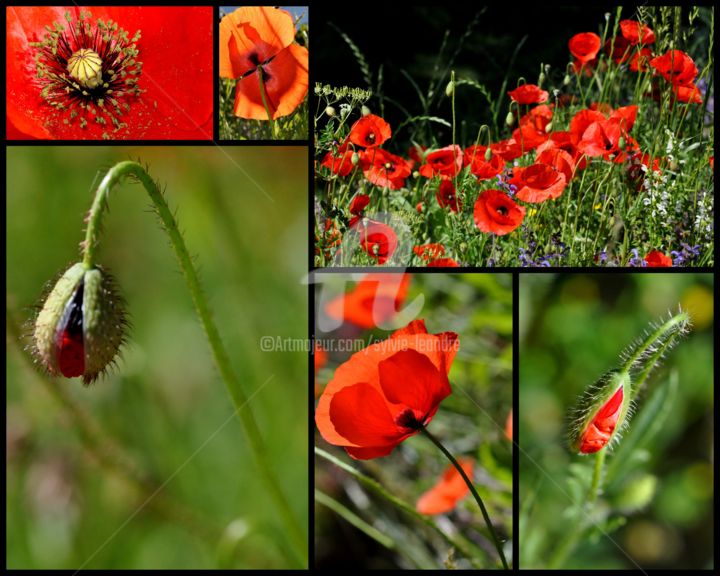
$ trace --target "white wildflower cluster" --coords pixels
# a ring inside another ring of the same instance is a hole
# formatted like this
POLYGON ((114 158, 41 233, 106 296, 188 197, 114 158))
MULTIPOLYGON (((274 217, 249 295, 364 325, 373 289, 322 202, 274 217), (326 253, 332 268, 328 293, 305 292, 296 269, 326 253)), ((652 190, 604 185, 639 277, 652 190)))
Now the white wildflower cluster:
POLYGON ((698 242, 712 245, 713 239, 714 205, 714 196, 706 191, 702 191, 698 194, 696 215, 694 223, 698 242))
MULTIPOLYGON (((668 210, 671 199, 677 197, 676 191, 677 185, 676 179, 670 177, 667 172, 649 170, 645 165, 641 165, 641 170, 645 173, 645 177, 643 181, 643 195, 642 199, 643 205, 649 209, 649 213, 652 220, 664 228, 671 228, 672 224, 668 216, 668 210)), ((678 210, 675 205, 674 210, 678 210)))

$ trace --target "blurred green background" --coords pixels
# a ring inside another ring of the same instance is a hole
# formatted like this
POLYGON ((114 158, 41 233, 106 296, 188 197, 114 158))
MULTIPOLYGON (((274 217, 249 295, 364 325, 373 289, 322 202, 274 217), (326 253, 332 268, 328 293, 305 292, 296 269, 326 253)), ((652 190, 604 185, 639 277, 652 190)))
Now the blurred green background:
MULTIPOLYGON (((150 209, 150 202, 142 186, 125 182, 112 192, 98 261, 113 272, 126 299, 133 328, 117 369, 87 389, 77 379, 52 381, 75 405, 97 423, 103 436, 100 453, 110 454, 104 439, 118 447, 141 474, 166 487, 144 507, 148 495, 86 449, 77 419, 49 393, 39 373, 30 366, 11 328, 7 341, 7 568, 277 568, 297 565, 275 507, 264 486, 225 387, 220 378, 171 247, 150 209)), ((260 337, 305 338, 307 333, 307 289, 301 282, 306 266, 307 211, 307 149, 303 147, 272 148, 160 147, 42 147, 7 148, 7 300, 11 319, 27 320, 46 283, 79 258, 78 243, 84 239, 83 217, 90 206, 100 173, 119 161, 131 159, 148 164, 151 175, 166 187, 167 202, 176 211, 188 248, 194 257, 218 327, 261 429, 269 459, 303 527, 308 521, 308 473, 307 354, 302 351, 260 352, 260 337)))
MULTIPOLYGON (((512 563, 512 444, 503 434, 512 402, 512 277, 508 274, 475 274, 415 273, 412 277, 407 297, 401 311, 421 294, 425 301, 417 318, 425 319, 428 333, 458 332, 460 345, 449 376, 453 393, 443 401, 428 428, 455 457, 468 456, 475 458, 475 485, 501 538, 505 541, 504 554, 512 563)), ((315 553, 317 568, 338 568, 350 565, 365 569, 471 567, 462 553, 451 553, 448 544, 426 525, 365 488, 347 472, 316 455, 315 462, 315 488, 339 502, 394 542, 393 549, 384 547, 316 500, 315 505, 315 553)), ((413 508, 421 494, 435 484, 449 463, 429 439, 417 434, 403 442, 388 456, 366 461, 352 460, 343 449, 326 443, 315 429, 315 445, 376 480, 387 490, 413 508)), ((444 532, 469 539, 476 560, 481 566, 492 567, 497 556, 476 502, 469 495, 448 515, 428 517, 444 532)), ((330 343, 333 339, 359 338, 366 344, 387 339, 393 332, 377 329, 367 331, 345 324, 329 333, 316 331, 316 339, 327 349, 340 349, 330 343)), ((347 275, 319 274, 315 302, 354 288, 347 275)), ((336 368, 350 357, 350 352, 331 352, 325 365, 316 376, 320 389, 331 379, 336 368)), ((399 328, 416 318, 399 316, 394 320, 399 328)))
POLYGON ((595 457, 569 454, 564 434, 567 411, 585 389, 607 371, 620 365, 619 354, 646 330, 647 326, 681 306, 693 317, 694 329, 670 351, 660 368, 653 373, 640 394, 628 429, 606 458, 603 491, 592 516, 609 538, 597 529, 586 535, 564 564, 564 568, 713 568, 713 514, 713 274, 528 274, 520 276, 520 393, 519 397, 520 493, 520 568, 541 568, 574 530, 572 501, 586 501, 595 457))

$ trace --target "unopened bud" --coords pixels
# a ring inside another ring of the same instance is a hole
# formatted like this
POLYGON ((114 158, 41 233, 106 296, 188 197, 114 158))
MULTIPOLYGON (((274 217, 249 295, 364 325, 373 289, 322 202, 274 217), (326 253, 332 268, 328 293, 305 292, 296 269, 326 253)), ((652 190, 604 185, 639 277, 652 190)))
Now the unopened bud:
POLYGON ((488 162, 491 160, 492 156, 492 150, 488 147, 485 152, 484 158, 485 156, 485 161, 488 162))
POLYGON ((351 161, 352 165, 357 166, 360 160, 360 157, 358 153, 357 152, 353 152, 353 153, 351 156, 351 161))
POLYGON ((327 106, 325 110, 326 115, 330 117, 334 117, 336 114, 336 109, 332 106, 327 106))
POLYGON ((621 136, 618 141, 618 146, 620 149, 624 149, 626 145, 626 143, 625 138, 621 136))
POLYGON ((446 87, 445 92, 446 96, 449 98, 453 96, 455 87, 455 83, 452 79, 451 81, 449 81, 446 87))
POLYGON ((553 121, 549 122, 548 123, 545 127, 545 132, 546 134, 550 134, 552 132, 553 128, 553 121))
POLYGON ((568 86, 571 82, 571 78, 569 74, 566 74, 563 79, 563 85, 568 86))
POLYGON ((94 381, 115 358, 123 341, 126 325, 124 301, 117 291, 114 280, 106 271, 99 268, 86 269, 85 264, 77 263, 69 268, 61 277, 49 293, 35 321, 33 337, 35 357, 51 375, 62 375, 68 378, 82 376, 85 384, 94 381))
POLYGON ((512 112, 513 111, 509 111, 506 117, 505 121, 506 125, 510 127, 513 126, 514 122, 515 122, 515 118, 512 112))
POLYGON ((368 116, 370 113, 371 115, 371 110, 365 105, 364 104, 361 108, 361 112, 362 116, 368 116))

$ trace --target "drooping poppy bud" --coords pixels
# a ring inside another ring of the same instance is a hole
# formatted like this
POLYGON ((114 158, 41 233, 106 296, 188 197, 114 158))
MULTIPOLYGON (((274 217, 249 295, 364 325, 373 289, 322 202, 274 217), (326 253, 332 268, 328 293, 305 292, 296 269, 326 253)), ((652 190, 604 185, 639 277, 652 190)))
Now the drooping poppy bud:
POLYGON ((598 452, 617 436, 627 417, 631 395, 631 379, 629 373, 613 371, 607 374, 596 384, 588 389, 582 397, 574 411, 570 439, 573 450, 581 454, 590 454, 598 452))
POLYGON ((99 268, 87 269, 83 263, 77 263, 70 267, 60 278, 49 293, 35 321, 33 337, 35 355, 44 368, 52 375, 62 375, 69 378, 82 376, 85 384, 89 384, 97 378, 115 358, 124 339, 126 321, 124 301, 118 292, 114 281, 107 271, 99 268))

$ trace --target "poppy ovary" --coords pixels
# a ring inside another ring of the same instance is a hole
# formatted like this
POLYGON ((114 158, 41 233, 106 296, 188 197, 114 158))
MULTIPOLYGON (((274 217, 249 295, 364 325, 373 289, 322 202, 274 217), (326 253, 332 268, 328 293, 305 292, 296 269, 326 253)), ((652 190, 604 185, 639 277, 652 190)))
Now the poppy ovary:
POLYGON ((71 77, 84 87, 92 89, 97 88, 102 82, 102 69, 103 63, 101 58, 94 50, 87 48, 83 48, 73 53, 68 60, 67 70, 71 77))
POLYGON ((124 299, 118 293, 114 279, 106 270, 98 267, 87 267, 82 263, 75 263, 58 280, 48 294, 34 323, 33 332, 33 351, 37 360, 49 374, 55 376, 62 375, 69 378, 82 376, 85 385, 91 383, 115 361, 120 347, 124 341, 127 324, 124 299))

